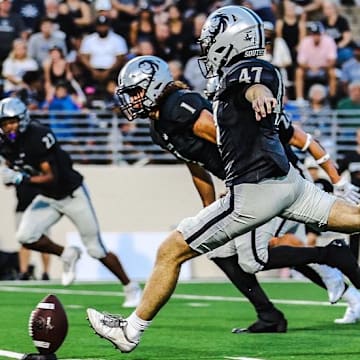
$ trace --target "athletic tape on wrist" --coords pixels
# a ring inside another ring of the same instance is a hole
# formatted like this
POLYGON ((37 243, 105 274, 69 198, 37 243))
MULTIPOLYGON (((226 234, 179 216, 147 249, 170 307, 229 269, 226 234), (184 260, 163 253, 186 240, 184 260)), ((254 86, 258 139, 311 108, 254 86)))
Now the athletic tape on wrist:
POLYGON ((320 165, 326 162, 330 159, 330 155, 327 153, 325 155, 318 159, 316 161, 317 164, 320 165))

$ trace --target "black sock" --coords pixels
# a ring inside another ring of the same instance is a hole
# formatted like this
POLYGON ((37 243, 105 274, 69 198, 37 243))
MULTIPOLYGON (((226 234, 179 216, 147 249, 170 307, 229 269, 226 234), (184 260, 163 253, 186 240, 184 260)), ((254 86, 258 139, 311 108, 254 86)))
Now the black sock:
POLYGON ((227 276, 231 281, 237 288, 253 305, 258 315, 260 315, 265 312, 270 312, 276 309, 261 287, 257 280, 256 275, 247 273, 242 269, 238 263, 238 259, 237 255, 225 258, 216 258, 212 259, 215 263, 227 276))
POLYGON ((269 255, 268 260, 264 267, 264 270, 275 269, 286 267, 292 267, 300 265, 305 265, 311 263, 323 263, 326 253, 323 248, 315 247, 299 247, 283 246, 280 246, 269 249, 269 255))

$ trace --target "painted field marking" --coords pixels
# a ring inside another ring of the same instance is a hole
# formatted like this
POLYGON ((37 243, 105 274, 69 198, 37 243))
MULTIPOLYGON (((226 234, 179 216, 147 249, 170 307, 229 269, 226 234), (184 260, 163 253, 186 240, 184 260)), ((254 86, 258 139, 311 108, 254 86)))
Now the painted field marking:
MULTIPOLYGON (((1 356, 14 359, 24 359, 22 358, 26 355, 25 353, 21 353, 5 350, 1 350, 0 348, 0 356, 1 356)), ((104 360, 106 359, 96 358, 80 358, 82 359, 74 358, 67 358, 65 359, 58 359, 61 360, 104 360)))
MULTIPOLYGON (((68 289, 34 288, 15 286, 0 286, 0 291, 7 292, 32 293, 51 293, 67 295, 100 296, 117 297, 125 295, 122 292, 108 291, 73 290, 68 289)), ((218 301, 241 302, 248 302, 247 298, 237 297, 211 296, 180 294, 174 294, 171 298, 198 301, 218 301)), ((271 299, 272 302, 278 304, 294 305, 313 306, 347 307, 347 303, 342 303, 330 304, 329 302, 321 301, 299 300, 271 299)))

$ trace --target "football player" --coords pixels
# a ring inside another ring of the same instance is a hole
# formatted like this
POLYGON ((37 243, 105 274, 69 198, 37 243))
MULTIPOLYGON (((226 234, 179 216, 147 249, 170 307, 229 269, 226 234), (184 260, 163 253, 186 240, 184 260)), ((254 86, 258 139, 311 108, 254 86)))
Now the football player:
MULTIPOLYGON (((190 127, 196 136, 208 141, 217 142, 225 171, 225 182, 229 190, 227 194, 200 211, 196 216, 184 219, 159 247, 155 266, 146 286, 140 303, 136 310, 126 319, 120 316, 103 314, 93 309, 87 309, 89 321, 96 332, 111 342, 122 352, 131 352, 139 343, 142 335, 158 312, 167 302, 175 288, 182 262, 209 252, 237 237, 266 223, 272 218, 277 216, 309 224, 319 228, 348 233, 360 231, 360 208, 323 192, 313 184, 303 179, 289 162, 279 138, 278 127, 282 112, 283 84, 278 71, 268 62, 256 58, 264 53, 265 45, 263 23, 253 11, 241 6, 227 6, 214 11, 206 20, 199 39, 204 55, 204 69, 207 75, 221 76, 220 87, 215 95, 214 110, 215 127, 210 111, 202 110, 196 122, 190 127)), ((356 287, 360 288, 360 270, 348 247, 342 241, 335 241, 325 247, 301 248, 279 246, 267 251, 271 233, 269 229, 262 231, 262 237, 246 242, 246 253, 239 260, 241 266, 247 273, 255 273, 260 270, 311 263, 327 264, 343 271, 356 287)), ((143 111, 153 99, 144 96, 144 87, 152 80, 147 75, 155 64, 145 62, 141 68, 142 81, 123 92, 133 105, 126 110, 128 116, 143 111)), ((179 105, 191 112, 195 110, 184 101, 179 105)), ((205 151, 201 151, 197 160, 201 163, 201 157, 206 156, 205 151)), ((128 81, 126 74, 121 78, 128 81)))
POLYGON ((46 236, 47 231, 64 216, 68 217, 75 225, 90 256, 97 259, 111 271, 124 285, 125 297, 124 307, 135 307, 141 295, 141 290, 138 284, 130 281, 117 256, 111 252, 107 251, 101 240, 100 231, 95 213, 82 175, 73 168, 71 158, 60 146, 53 132, 47 127, 31 121, 26 105, 17 98, 5 98, 0 101, 0 128, 3 141, 0 147, 0 153, 6 160, 7 166, 2 173, 3 183, 10 186, 26 183, 36 187, 40 192, 26 209, 17 230, 16 237, 19 242, 28 249, 58 255, 63 262, 62 284, 66 286, 74 281, 76 263, 80 256, 80 249, 72 246, 65 248, 55 243, 46 236))
MULTIPOLYGON (((202 139, 194 134, 192 127, 203 110, 212 112, 211 104, 195 92, 190 92, 183 83, 174 81, 165 62, 156 56, 141 56, 129 62, 121 73, 119 79, 119 97, 122 110, 131 121, 140 111, 151 117, 151 135, 155 143, 168 150, 187 164, 204 206, 211 204, 215 199, 215 190, 210 176, 205 169, 224 179, 225 174, 219 152, 216 144, 202 139), (140 104, 130 100, 126 93, 140 83, 143 83, 145 92, 140 104), (152 81, 145 82, 144 74, 152 81)), ((234 284, 250 301, 254 306, 258 316, 258 320, 246 329, 236 329, 236 332, 286 332, 286 321, 283 315, 271 302, 264 293, 253 274, 245 273, 238 264, 238 251, 235 245, 228 244, 209 253, 209 257, 222 269, 234 284)), ((325 288, 325 283, 329 288, 329 301, 336 302, 346 289, 340 273, 336 270, 323 265, 314 264, 311 268, 298 267, 297 269, 316 283, 325 288)), ((317 159, 323 159, 326 153, 317 143, 299 129, 295 129, 285 116, 280 125, 281 142, 286 143, 290 142, 305 151, 308 147, 317 159)), ((296 224, 276 220, 278 224, 274 232, 277 237, 289 231, 295 232, 297 228, 296 224)), ((326 158, 323 166, 335 183, 339 180, 339 176, 334 165, 330 159, 326 158)), ((354 195, 350 188, 346 193, 349 198, 354 195)), ((358 292, 354 289, 346 292, 352 294, 358 292)), ((292 152, 292 159, 298 160, 292 152)), ((244 243, 242 237, 239 242, 244 243)), ((359 295, 357 299, 360 302, 359 295)))

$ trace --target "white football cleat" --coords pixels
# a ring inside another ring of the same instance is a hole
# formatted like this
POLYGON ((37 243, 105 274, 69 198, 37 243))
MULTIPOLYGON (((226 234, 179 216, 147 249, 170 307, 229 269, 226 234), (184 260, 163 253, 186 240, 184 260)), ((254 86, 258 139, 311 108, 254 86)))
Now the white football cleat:
POLYGON ((137 307, 140 302, 142 294, 142 290, 137 282, 130 282, 128 285, 124 286, 125 300, 123 304, 122 303, 122 307, 127 308, 132 308, 137 307))
POLYGON ((74 279, 75 281, 76 274, 75 267, 76 269, 76 264, 79 258, 80 258, 81 252, 80 248, 71 246, 72 247, 69 247, 65 248, 61 256, 61 260, 63 261, 63 267, 62 280, 61 278, 62 285, 67 286, 73 283, 74 279))
POLYGON ((128 353, 134 350, 138 344, 140 340, 131 340, 127 337, 126 330, 128 324, 126 319, 118 315, 113 315, 99 312, 94 309, 89 308, 87 311, 88 320, 95 333, 101 337, 109 341, 119 350, 124 353, 128 353))
POLYGON ((360 303, 358 306, 354 307, 348 306, 343 317, 344 318, 339 318, 334 320, 334 323, 339 324, 353 324, 359 321, 360 319, 360 303))
POLYGON ((344 318, 339 318, 334 320, 335 323, 340 324, 353 324, 359 321, 360 321, 360 294, 358 290, 351 286, 345 291, 343 295, 343 299, 348 302, 348 306, 343 317, 344 318))

